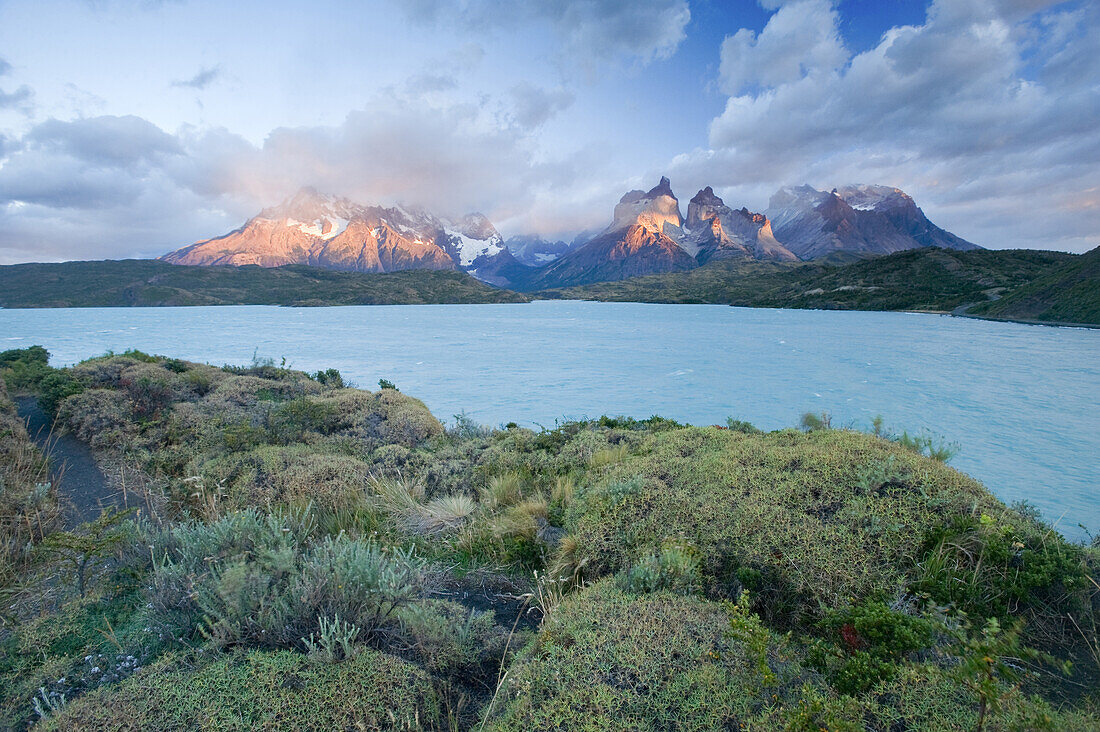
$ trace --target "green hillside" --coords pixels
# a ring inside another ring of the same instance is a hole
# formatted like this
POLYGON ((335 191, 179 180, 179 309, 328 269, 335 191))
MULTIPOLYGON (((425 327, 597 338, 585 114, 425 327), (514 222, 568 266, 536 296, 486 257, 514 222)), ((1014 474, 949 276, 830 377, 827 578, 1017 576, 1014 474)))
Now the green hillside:
POLYGON ((938 249, 920 249, 849 263, 836 264, 824 263, 784 264, 723 260, 689 272, 658 275, 541 292, 540 296, 554 298, 680 303, 713 303, 752 307, 881 310, 922 310, 947 312, 964 304, 984 301, 991 295, 1017 288, 1048 272, 1051 268, 1074 261, 1074 255, 1037 250, 961 251, 938 249))
POLYGON ((440 304, 526 302, 527 297, 487 285, 460 271, 410 270, 384 274, 335 271, 299 265, 276 268, 179 266, 155 260, 96 261, 0 266, 0 308, 225 305, 329 305, 440 304))
POLYGON ((985 317, 1006 318, 1044 322, 1100 324, 1100 248, 1096 248, 1059 266, 994 302, 980 304, 966 312, 985 317))

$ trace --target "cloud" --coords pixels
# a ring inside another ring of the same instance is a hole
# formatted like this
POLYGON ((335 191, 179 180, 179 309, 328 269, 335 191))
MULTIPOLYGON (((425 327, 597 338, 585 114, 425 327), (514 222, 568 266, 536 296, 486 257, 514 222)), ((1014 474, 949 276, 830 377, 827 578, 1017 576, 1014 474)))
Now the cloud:
POLYGON ((634 0, 628 3, 617 0, 542 0, 532 3, 515 2, 511 0, 405 0, 399 5, 410 17, 419 22, 440 25, 460 25, 468 32, 483 33, 539 22, 546 23, 562 42, 561 58, 590 71, 599 65, 621 63, 646 65, 653 60, 670 57, 686 37, 686 28, 691 16, 687 0, 634 0))
POLYGON ((581 178, 585 160, 536 160, 536 143, 526 128, 473 105, 428 102, 390 90, 336 126, 278 128, 259 146, 227 130, 184 128, 172 134, 141 118, 104 116, 68 121, 50 120, 37 124, 19 139, 1 141, 8 152, 0 167, 0 261, 157 255, 202 238, 219 235, 240 225, 247 217, 307 186, 367 203, 420 205, 441 216, 457 216, 477 209, 498 220, 520 214, 581 178))
POLYGON ((105 116, 67 121, 49 119, 33 127, 23 138, 27 149, 66 154, 96 167, 131 169, 138 165, 150 163, 163 156, 183 154, 183 150, 178 141, 155 125, 139 117, 129 116, 105 116))
MULTIPOLYGON (((28 115, 32 114, 33 108, 32 100, 35 92, 27 85, 22 85, 12 92, 6 92, 0 88, 0 110, 9 110, 18 111, 28 115)), ((0 57, 0 76, 5 76, 11 73, 12 65, 4 59, 0 57)))
POLYGON ((27 85, 22 85, 14 91, 9 93, 0 89, 0 110, 6 109, 24 111, 28 111, 33 94, 33 92, 27 85))
POLYGON ((800 0, 783 4, 771 18, 759 35, 748 29, 743 29, 725 39, 721 47, 720 82, 722 90, 730 94, 738 94, 748 86, 773 86, 797 80, 811 74, 818 75, 830 73, 847 61, 848 55, 838 31, 839 16, 830 0, 800 0))
POLYGON ((197 90, 204 90, 221 76, 221 65, 212 67, 204 67, 192 77, 190 79, 173 81, 170 86, 180 88, 189 88, 197 90))
POLYGON ((679 177, 723 187, 728 195, 749 195, 783 183, 807 181, 825 187, 848 182, 882 182, 909 190, 936 222, 981 245, 1080 248, 1100 244, 1100 199, 1096 194, 1095 171, 1100 165, 1100 39, 1092 30, 1100 26, 1100 9, 1094 4, 1069 4, 1031 13, 1049 3, 1001 0, 934 0, 922 25, 891 28, 876 47, 860 54, 839 56, 839 18, 826 2, 805 0, 781 5, 758 36, 741 30, 723 42, 721 80, 729 96, 723 112, 710 123, 709 147, 677 157, 671 168, 679 177))
POLYGON ((523 82, 511 88, 509 92, 513 105, 515 118, 518 124, 525 128, 531 129, 541 126, 556 114, 572 105, 575 100, 575 94, 561 87, 551 90, 544 89, 528 82, 523 82))
POLYGON ((418 95, 428 93, 435 93, 453 90, 458 87, 458 81, 453 75, 447 74, 423 73, 411 76, 406 83, 406 89, 412 94, 418 95))

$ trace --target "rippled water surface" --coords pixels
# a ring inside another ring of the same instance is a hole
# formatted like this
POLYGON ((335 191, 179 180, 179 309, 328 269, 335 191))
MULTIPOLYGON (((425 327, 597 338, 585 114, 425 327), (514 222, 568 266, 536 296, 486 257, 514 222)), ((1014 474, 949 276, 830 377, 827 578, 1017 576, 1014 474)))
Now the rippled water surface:
POLYGON ((510 421, 551 427, 557 419, 616 413, 641 417, 657 414, 697 424, 723 423, 731 415, 766 428, 794 426, 805 411, 829 411, 836 423, 866 427, 878 413, 896 430, 929 430, 962 446, 952 465, 981 479, 1002 499, 1034 502, 1070 536, 1083 536, 1077 524, 1100 530, 1100 331, 1018 325, 917 314, 746 309, 716 306, 540 302, 516 305, 388 306, 321 308, 234 307, 0 310, 0 350, 42 344, 58 366, 107 351, 131 348, 216 364, 251 362, 254 353, 306 370, 335 367, 360 386, 374 387, 380 377, 390 379, 445 420, 462 411, 493 426, 510 421))

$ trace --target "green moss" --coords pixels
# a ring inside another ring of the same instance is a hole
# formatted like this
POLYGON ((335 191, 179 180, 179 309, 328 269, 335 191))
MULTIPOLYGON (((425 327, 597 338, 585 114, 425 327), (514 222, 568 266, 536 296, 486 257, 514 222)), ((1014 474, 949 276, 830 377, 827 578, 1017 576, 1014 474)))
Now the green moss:
POLYGON ((649 435, 637 454, 608 469, 605 488, 592 488, 579 496, 567 522, 578 540, 578 554, 588 558, 590 574, 617 572, 670 540, 681 540, 699 549, 705 589, 715 596, 736 597, 742 587, 752 590, 766 616, 791 622, 799 615, 818 615, 823 608, 844 606, 853 598, 893 594, 905 581, 908 571, 918 558, 923 533, 952 515, 967 514, 976 506, 996 513, 998 504, 979 483, 946 466, 878 438, 849 431, 823 430, 806 433, 791 431, 757 435, 718 429, 690 428, 649 435), (867 481, 867 465, 891 464, 889 481, 867 481))
POLYGON ((250 652, 223 656, 196 670, 169 657, 114 688, 90 694, 66 706, 61 713, 36 726, 40 730, 238 730, 357 729, 374 730, 438 728, 440 713, 438 700, 427 675, 400 659, 367 649, 352 660, 330 665, 312 665, 301 654, 289 652, 250 652))
POLYGON ((119 677, 127 671, 129 664, 121 666, 127 655, 141 653, 128 639, 139 634, 129 626, 142 599, 139 594, 129 593, 115 597, 78 599, 67 603, 57 610, 19 625, 0 647, 0 729, 25 729, 34 717, 32 698, 43 688, 71 698, 119 677), (125 652, 113 644, 109 637, 125 643, 125 652))
POLYGON ((772 703, 772 694, 799 674, 801 669, 787 657, 779 639, 771 637, 770 652, 776 675, 775 685, 763 686, 757 667, 739 643, 728 637, 729 620, 722 605, 698 599, 662 593, 636 596, 624 592, 607 580, 571 597, 551 613, 536 639, 514 663, 489 715, 489 730, 561 729, 602 730, 613 724, 616 728, 644 730, 671 729, 705 730, 738 728, 738 724, 755 718, 772 703))

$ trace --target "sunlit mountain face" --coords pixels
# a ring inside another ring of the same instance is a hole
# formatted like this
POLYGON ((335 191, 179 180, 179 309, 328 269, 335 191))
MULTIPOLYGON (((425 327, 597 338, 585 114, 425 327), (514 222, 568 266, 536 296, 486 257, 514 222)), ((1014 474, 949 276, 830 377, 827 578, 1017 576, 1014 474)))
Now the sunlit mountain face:
POLYGON ((850 255, 882 254, 928 246, 970 250, 976 246, 932 224, 909 196, 897 188, 873 185, 846 185, 827 193, 805 185, 777 190, 766 214, 729 206, 707 185, 690 199, 685 217, 667 176, 651 189, 627 191, 614 208, 611 222, 600 232, 572 245, 547 243, 535 234, 505 242, 489 218, 476 212, 451 222, 419 208, 364 205, 305 188, 278 206, 265 209, 241 227, 221 237, 203 240, 162 257, 176 264, 277 266, 299 264, 366 272, 387 272, 408 269, 460 269, 498 286, 534 289, 621 279, 641 275, 688 270, 723 258, 784 261, 809 260, 839 252, 850 255))

